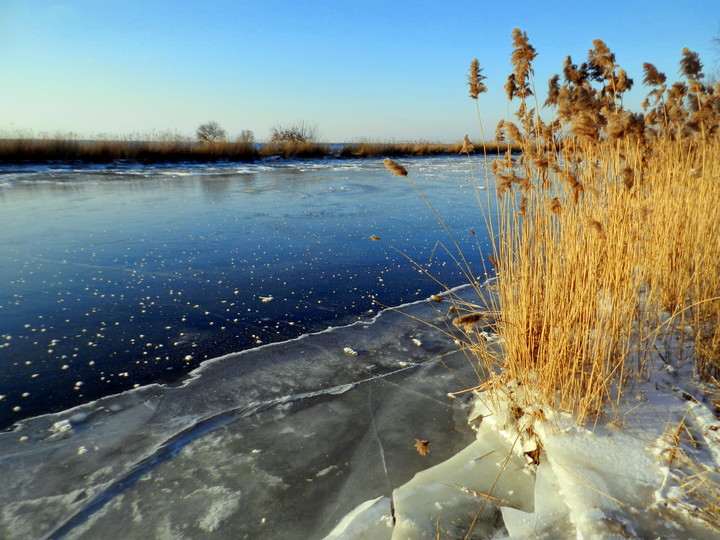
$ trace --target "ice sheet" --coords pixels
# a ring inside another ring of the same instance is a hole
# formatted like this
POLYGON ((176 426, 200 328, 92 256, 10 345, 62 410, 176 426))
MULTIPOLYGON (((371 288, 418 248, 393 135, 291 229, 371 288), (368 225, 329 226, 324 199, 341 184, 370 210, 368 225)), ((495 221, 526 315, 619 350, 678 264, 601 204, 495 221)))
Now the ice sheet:
MULTIPOLYGON (((467 419, 462 400, 448 398, 447 393, 478 382, 467 360, 448 336, 399 312, 385 311, 371 323, 361 323, 239 353, 207 363, 181 384, 169 387, 150 385, 61 413, 27 420, 13 432, 0 434, 0 508, 0 538, 95 538, 102 536, 130 538, 224 537, 319 538, 329 533, 348 512, 370 498, 389 495, 418 471, 446 459, 473 440, 468 427, 454 427, 467 419), (413 447, 414 439, 437 439, 429 456, 419 456, 413 447), (343 349, 351 348, 359 354, 349 355, 343 349)), ((439 324, 447 323, 447 304, 424 301, 405 308, 418 318, 439 324)))

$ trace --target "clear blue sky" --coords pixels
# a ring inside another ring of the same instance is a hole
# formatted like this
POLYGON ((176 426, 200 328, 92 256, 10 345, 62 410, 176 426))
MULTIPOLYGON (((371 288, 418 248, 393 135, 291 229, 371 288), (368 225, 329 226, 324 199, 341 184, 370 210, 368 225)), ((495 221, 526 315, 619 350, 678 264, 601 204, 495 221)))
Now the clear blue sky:
POLYGON ((31 129, 35 134, 56 132, 132 134, 169 130, 191 135, 200 123, 215 119, 233 136, 248 128, 262 140, 273 125, 302 120, 317 123, 322 140, 330 142, 362 138, 452 141, 467 133, 477 139, 474 105, 465 86, 469 62, 478 57, 490 91, 479 98, 486 130, 492 134, 496 122, 507 114, 503 86, 510 69, 511 31, 515 26, 525 30, 539 54, 535 64, 536 81, 543 97, 548 77, 560 72, 566 54, 577 63, 585 59, 594 38, 603 38, 640 90, 630 102, 641 102, 642 62, 651 62, 675 81, 682 46, 699 53, 708 73, 717 72, 720 53, 712 39, 720 34, 720 0, 495 1, 392 1, 166 0, 0 0, 0 135, 31 129))

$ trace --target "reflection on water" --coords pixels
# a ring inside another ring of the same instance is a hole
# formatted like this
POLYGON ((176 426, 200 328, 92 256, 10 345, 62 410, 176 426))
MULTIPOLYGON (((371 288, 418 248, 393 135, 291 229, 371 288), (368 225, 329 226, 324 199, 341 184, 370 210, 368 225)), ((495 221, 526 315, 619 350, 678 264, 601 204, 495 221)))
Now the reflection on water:
MULTIPOLYGON (((17 167, 0 169, 0 321, 0 428, 29 415, 56 410, 153 381, 174 380, 206 359, 359 319, 384 305, 395 305, 437 292, 439 286, 383 243, 367 240, 373 233, 406 253, 450 287, 465 280, 441 245, 452 245, 434 217, 407 183, 386 173, 380 160, 323 160, 295 162, 270 161, 251 164, 151 166, 121 164, 99 167, 17 167)), ((471 237, 469 230, 482 231, 484 221, 476 203, 477 187, 486 181, 472 179, 466 158, 411 158, 404 161, 414 179, 452 230, 480 274, 478 249, 486 248, 487 240, 471 237)))

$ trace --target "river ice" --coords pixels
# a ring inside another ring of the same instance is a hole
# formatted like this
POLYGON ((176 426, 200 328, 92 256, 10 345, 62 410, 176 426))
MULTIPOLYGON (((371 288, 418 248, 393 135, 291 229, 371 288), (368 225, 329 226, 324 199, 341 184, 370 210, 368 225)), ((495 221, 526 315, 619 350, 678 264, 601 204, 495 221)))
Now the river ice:
MULTIPOLYGON (((249 163, 145 165, 124 162, 100 166, 61 165, 0 167, 0 228, 3 246, 0 260, 0 430, 23 418, 60 410, 141 385, 176 381, 207 359, 370 317, 381 305, 396 306, 437 293, 438 285, 385 243, 390 243, 450 287, 468 282, 439 243, 449 238, 406 180, 391 177, 379 160, 312 160, 267 160, 249 163), (369 235, 379 235, 383 242, 371 242, 369 235)), ((416 183, 421 187, 482 275, 481 253, 488 243, 481 233, 482 215, 472 203, 476 193, 467 158, 452 157, 404 159, 416 183)))
MULTIPOLYGON (((23 421, 14 431, 0 434, 0 475, 4 478, 0 495, 0 536, 4 538, 95 538, 102 536, 133 538, 217 537, 222 538, 323 538, 347 513, 370 497, 388 496, 420 470, 446 459, 473 440, 467 426, 467 401, 449 398, 447 394, 478 382, 469 362, 449 337, 401 312, 387 310, 374 319, 227 356, 204 364, 183 383, 172 386, 150 385, 65 411, 23 421), (413 445, 415 439, 434 440, 429 456, 418 456, 413 445)), ((445 326, 449 303, 424 300, 401 310, 430 323, 445 326)))

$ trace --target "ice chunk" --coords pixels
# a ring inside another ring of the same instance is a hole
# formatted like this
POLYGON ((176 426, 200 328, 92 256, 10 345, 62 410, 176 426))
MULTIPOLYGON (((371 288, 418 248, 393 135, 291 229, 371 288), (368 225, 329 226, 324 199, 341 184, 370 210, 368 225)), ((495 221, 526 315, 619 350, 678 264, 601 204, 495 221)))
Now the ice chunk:
POLYGON ((335 528, 326 536, 324 540, 390 540, 393 535, 391 509, 391 500, 387 497, 382 496, 362 503, 345 516, 335 528))

